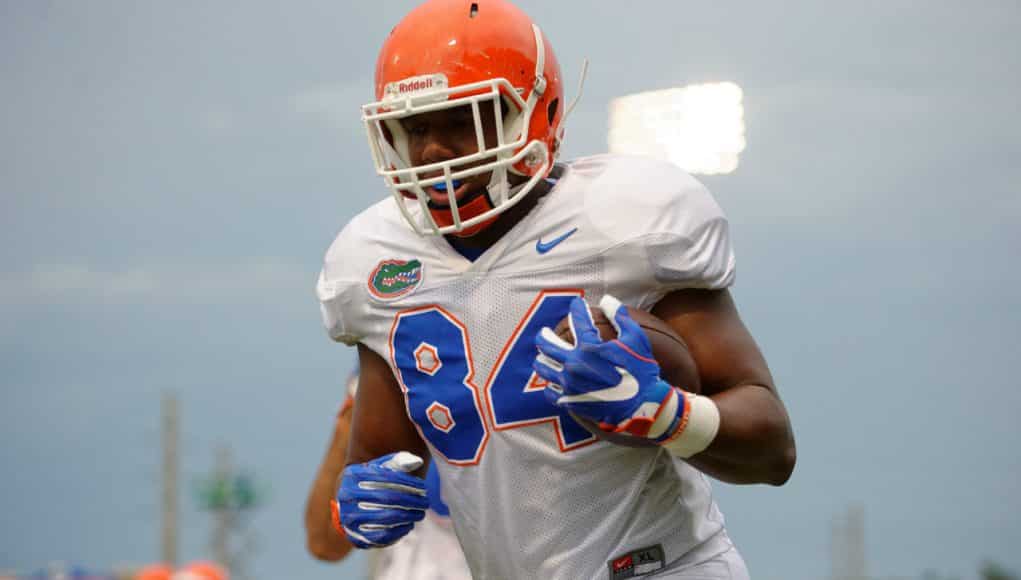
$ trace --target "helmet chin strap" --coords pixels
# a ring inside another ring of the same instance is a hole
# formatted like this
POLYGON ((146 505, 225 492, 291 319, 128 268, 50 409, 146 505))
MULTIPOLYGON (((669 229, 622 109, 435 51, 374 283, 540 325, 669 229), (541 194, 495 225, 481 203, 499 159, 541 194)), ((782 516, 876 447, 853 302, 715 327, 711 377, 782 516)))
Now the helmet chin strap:
POLYGON ((487 191, 491 199, 498 205, 502 205, 511 197, 510 186, 506 166, 499 166, 492 171, 490 181, 487 187, 487 191))
MULTIPOLYGON (((461 219, 466 220, 480 215, 494 208, 494 205, 488 191, 481 191, 465 202, 459 203, 458 208, 461 219)), ((453 219, 450 209, 433 207, 430 202, 429 210, 433 219, 439 227, 447 227, 453 225, 453 219)), ((471 226, 465 227, 459 231, 448 234, 455 237, 464 238, 474 236, 494 222, 498 216, 493 217, 471 226)))
MULTIPOLYGON (((520 191, 524 184, 511 188, 506 177, 506 172, 502 167, 499 171, 505 175, 498 181, 495 175, 498 171, 494 170, 489 186, 485 189, 476 193, 463 202, 457 202, 460 217, 464 221, 480 215, 495 208, 494 198, 498 198, 498 194, 494 196, 494 188, 504 188, 506 199, 512 197, 520 191)), ((446 227, 454 224, 452 214, 448 207, 434 207, 430 201, 429 210, 431 215, 438 227, 446 227)), ((463 229, 450 235, 461 238, 467 238, 476 235, 491 225, 498 219, 500 215, 496 215, 491 218, 463 229)))

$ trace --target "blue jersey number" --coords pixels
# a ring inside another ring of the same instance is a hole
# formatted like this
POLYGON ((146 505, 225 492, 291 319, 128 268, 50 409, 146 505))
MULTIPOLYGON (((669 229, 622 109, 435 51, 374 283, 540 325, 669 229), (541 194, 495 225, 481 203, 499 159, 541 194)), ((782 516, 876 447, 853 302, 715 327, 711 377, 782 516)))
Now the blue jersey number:
MULTIPOLYGON (((406 395, 409 414, 423 435, 448 462, 459 465, 478 464, 488 439, 488 432, 482 409, 481 392, 473 380, 474 368, 467 328, 455 317, 437 305, 399 313, 394 323, 391 340, 391 357, 406 395)), ((595 438, 568 415, 547 401, 542 392, 546 385, 531 371, 531 363, 535 356, 534 335, 544 326, 554 326, 567 315, 569 302, 581 291, 547 291, 540 293, 507 342, 486 384, 488 394, 490 419, 498 431, 546 422, 552 423, 562 452, 593 442, 595 438)))
POLYGON ((571 300, 582 293, 576 291, 547 291, 540 293, 519 324, 514 334, 509 340, 494 368, 487 386, 493 424, 498 431, 545 422, 553 423, 561 452, 594 441, 594 436, 572 419, 569 414, 548 402, 543 392, 547 384, 533 372, 531 366, 537 353, 533 337, 544 327, 554 328, 567 314, 571 300))
POLYGON ((418 426, 422 434, 450 463, 468 465, 477 464, 489 435, 483 417, 478 387, 472 382, 474 371, 466 328, 455 317, 438 306, 399 313, 395 323, 391 343, 393 361, 399 373, 400 382, 405 390, 409 415, 418 426))

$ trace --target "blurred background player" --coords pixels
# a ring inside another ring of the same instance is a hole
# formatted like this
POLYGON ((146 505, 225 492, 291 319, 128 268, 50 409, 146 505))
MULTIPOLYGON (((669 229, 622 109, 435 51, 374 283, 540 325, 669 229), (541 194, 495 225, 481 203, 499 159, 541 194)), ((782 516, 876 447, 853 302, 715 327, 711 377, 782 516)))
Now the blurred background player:
MULTIPOLYGON (((370 552, 369 577, 373 580, 469 580, 471 576, 449 519, 449 511, 440 497, 438 475, 434 467, 429 470, 427 478, 430 507, 420 524, 400 542, 388 548, 370 552)), ((331 512, 335 509, 337 486, 344 464, 349 436, 353 403, 359 377, 355 371, 346 380, 346 397, 337 416, 330 443, 317 472, 307 500, 305 516, 306 539, 309 552, 319 560, 334 562, 344 559, 353 547, 332 520, 331 512)))
POLYGON ((181 570, 172 575, 170 580, 229 580, 229 574, 226 569, 216 563, 201 561, 192 563, 181 570))
POLYGON ((358 347, 361 375, 346 466, 338 495, 343 529, 356 548, 375 548, 399 542, 426 514, 424 460, 435 458, 455 528, 473 575, 483 578, 627 578, 650 573, 663 578, 748 578, 744 563, 728 535, 703 472, 727 482, 784 484, 792 473, 796 454, 790 423, 761 352, 741 320, 728 289, 735 276, 728 221, 705 187, 675 166, 644 158, 601 155, 555 165, 566 113, 559 67, 549 41, 526 14, 504 1, 431 0, 412 11, 389 33, 376 64, 376 101, 362 108, 375 166, 394 196, 352 218, 328 251, 318 286, 325 324, 332 338, 358 347), (702 396, 663 381, 644 334, 622 308, 625 304, 657 315, 684 339, 699 369, 702 396), (600 440, 572 419, 571 412, 594 421, 607 431, 624 431, 646 442, 644 448, 618 446, 600 440), (603 342, 590 330, 586 303, 599 305, 618 328, 619 340, 603 342), (579 347, 557 341, 548 330, 570 313, 579 347))
POLYGON ((197 561, 188 564, 175 572, 169 566, 162 564, 156 564, 145 567, 135 573, 132 580, 230 580, 230 574, 225 568, 213 562, 203 561, 197 561))

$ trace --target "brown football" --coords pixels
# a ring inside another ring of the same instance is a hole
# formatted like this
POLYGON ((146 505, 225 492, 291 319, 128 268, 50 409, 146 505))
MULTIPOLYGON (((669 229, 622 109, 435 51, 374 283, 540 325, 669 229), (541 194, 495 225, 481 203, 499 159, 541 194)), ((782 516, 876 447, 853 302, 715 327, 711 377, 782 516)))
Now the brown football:
MULTIPOLYGON (((628 307, 628 313, 645 331, 651 345, 654 357, 660 366, 662 378, 671 384, 691 393, 699 393, 701 389, 699 376, 696 364, 683 340, 666 322, 647 312, 628 307)), ((600 438, 619 445, 638 447, 646 447, 656 445, 649 440, 624 433, 608 433, 599 428, 596 422, 572 413, 572 417, 588 430, 600 438)), ((590 312, 602 339, 609 340, 616 338, 616 330, 598 307, 590 306, 590 312)), ((569 342, 574 342, 566 316, 554 329, 557 335, 569 342)))

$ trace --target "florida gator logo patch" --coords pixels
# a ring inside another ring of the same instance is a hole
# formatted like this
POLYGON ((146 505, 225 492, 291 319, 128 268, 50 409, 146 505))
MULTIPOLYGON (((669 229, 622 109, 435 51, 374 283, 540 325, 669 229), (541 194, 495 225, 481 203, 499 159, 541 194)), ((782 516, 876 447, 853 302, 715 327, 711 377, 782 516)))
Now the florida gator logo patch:
POLYGON ((424 267, 420 260, 414 259, 409 261, 393 259, 381 261, 371 273, 368 282, 368 288, 373 297, 383 300, 392 300, 408 294, 414 290, 423 281, 424 267))

